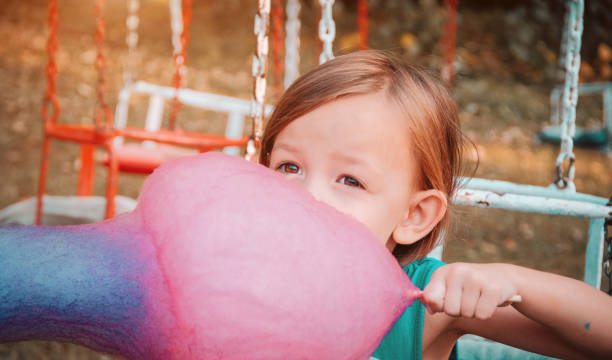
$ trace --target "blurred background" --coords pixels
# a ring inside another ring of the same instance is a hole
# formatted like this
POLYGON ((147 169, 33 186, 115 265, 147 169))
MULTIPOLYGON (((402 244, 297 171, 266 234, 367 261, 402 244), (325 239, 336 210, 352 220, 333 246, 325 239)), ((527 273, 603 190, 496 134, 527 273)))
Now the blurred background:
MULTIPOLYGON (((466 153, 466 167, 471 170, 478 164, 475 176, 535 185, 548 186, 554 180, 554 163, 560 147, 537 141, 537 134, 550 118, 549 96, 559 77, 558 59, 565 7, 563 1, 494 1, 462 0, 458 3, 455 75, 452 93, 459 106, 462 127, 475 146, 466 153)), ((36 194, 41 154, 42 130, 41 105, 45 88, 47 2, 43 0, 1 0, 0 7, 0 164, 1 171, 0 204, 2 208, 36 194)), ((588 226, 586 220, 565 217, 527 214, 504 211, 457 207, 444 255, 445 261, 509 262, 582 279, 588 226)), ((252 93, 251 65, 255 43, 253 23, 256 0, 236 0, 214 1, 196 0, 193 4, 193 14, 188 49, 186 88, 249 99, 252 93)), ((57 89, 62 108, 60 122, 92 123, 95 106, 97 74, 94 63, 96 57, 94 1, 59 0, 60 12, 57 89)), ((434 73, 439 73, 443 52, 440 40, 444 33, 446 14, 442 0, 369 0, 369 47, 394 51, 434 73)), ((174 72, 168 0, 140 0, 139 48, 135 54, 136 78, 171 87, 174 72)), ((612 81, 612 0, 592 0, 585 5, 580 82, 612 81)), ((127 6, 125 0, 107 0, 105 17, 107 33, 107 100, 112 107, 116 104, 128 51, 125 43, 127 6)), ((612 157, 595 149, 576 148, 576 191, 604 197, 612 196, 612 157)), ((73 143, 52 141, 50 170, 46 193, 56 195, 76 195, 79 147, 73 143)), ((96 359, 111 358, 74 345, 48 342, 26 342, 0 345, 0 359, 96 359)), ((317 32, 320 9, 318 1, 302 0, 300 73, 308 72, 317 62, 320 49, 317 32)), ((336 27, 335 54, 354 51, 358 48, 356 0, 336 0, 333 12, 336 27)), ((183 107, 178 115, 178 125, 185 130, 223 133, 225 116, 183 107)), ((603 119, 601 96, 583 96, 578 100, 577 125, 589 128, 600 127, 603 119)), ((118 194, 136 198, 145 177, 121 173, 118 194)), ((147 105, 144 99, 135 98, 131 103, 130 122, 133 126, 143 126, 147 105)), ((97 166, 94 194, 104 195, 106 168, 97 166)), ((274 104, 277 96, 268 93, 268 103, 274 104)), ((268 81, 275 82, 274 74, 269 74, 268 81)))

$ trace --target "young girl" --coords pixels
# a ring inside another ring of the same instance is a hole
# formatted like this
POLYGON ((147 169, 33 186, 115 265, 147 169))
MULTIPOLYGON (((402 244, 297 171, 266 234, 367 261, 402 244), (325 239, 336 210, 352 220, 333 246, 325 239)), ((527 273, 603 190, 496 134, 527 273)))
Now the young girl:
POLYGON ((447 359, 460 335, 470 333, 530 351, 563 358, 609 358, 612 354, 612 298, 579 281, 507 264, 447 264, 425 257, 449 223, 449 201, 457 186, 456 179, 460 168, 462 136, 459 126, 456 106, 444 88, 424 73, 391 56, 379 52, 365 51, 341 56, 324 64, 297 80, 282 96, 265 129, 260 157, 261 163, 283 174, 308 190, 317 199, 355 217, 366 225, 395 256, 410 279, 424 291, 420 302, 408 308, 381 343, 373 356, 379 359, 447 359), (522 301, 508 306, 508 299, 517 294, 522 295, 522 301))

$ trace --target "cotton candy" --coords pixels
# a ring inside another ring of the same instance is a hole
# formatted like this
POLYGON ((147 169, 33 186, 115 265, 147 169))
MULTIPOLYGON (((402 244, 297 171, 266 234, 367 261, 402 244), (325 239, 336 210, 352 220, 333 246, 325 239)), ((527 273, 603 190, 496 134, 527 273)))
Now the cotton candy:
POLYGON ((395 260, 377 238, 356 220, 315 199, 300 187, 273 171, 238 158, 216 152, 171 162, 161 167, 146 181, 137 209, 159 252, 159 261, 176 304, 176 316, 182 336, 174 338, 177 349, 186 349, 204 359, 367 359, 394 322, 418 293, 395 260))
POLYGON ((134 211, 100 223, 66 227, 38 227, 14 226, 0 229, 0 342, 39 339, 70 341, 129 359, 227 359, 367 359, 405 308, 412 303, 419 293, 382 243, 358 221, 316 200, 307 192, 281 175, 262 166, 219 153, 206 153, 169 162, 157 169, 146 181, 134 211))

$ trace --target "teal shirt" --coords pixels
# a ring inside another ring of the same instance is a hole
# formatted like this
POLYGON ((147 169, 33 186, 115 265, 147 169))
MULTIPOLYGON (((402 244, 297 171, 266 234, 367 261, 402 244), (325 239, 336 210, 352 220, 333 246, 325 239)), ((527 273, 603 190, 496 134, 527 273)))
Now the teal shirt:
MULTIPOLYGON (((377 359, 384 360, 422 359, 422 345, 423 323, 425 307, 418 299, 412 305, 408 307, 402 315, 394 324, 389 333, 385 336, 372 356, 377 359)), ((422 289, 427 285, 433 272, 445 263, 436 259, 430 258, 423 258, 403 267, 403 269, 414 285, 422 289)))

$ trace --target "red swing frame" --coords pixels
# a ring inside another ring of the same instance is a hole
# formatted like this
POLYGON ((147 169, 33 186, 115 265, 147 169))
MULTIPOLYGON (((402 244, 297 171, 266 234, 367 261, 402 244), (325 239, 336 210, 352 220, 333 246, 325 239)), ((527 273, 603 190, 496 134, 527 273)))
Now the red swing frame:
MULTIPOLYGON (((47 86, 41 109, 44 122, 43 133, 43 144, 37 200, 36 224, 42 224, 43 202, 47 179, 50 154, 50 139, 75 142, 81 145, 81 167, 79 171, 77 191, 77 196, 91 196, 93 192, 94 170, 94 147, 98 146, 106 149, 108 171, 106 187, 106 203, 105 218, 112 218, 115 213, 115 198, 117 194, 118 178, 121 166, 119 155, 120 150, 114 143, 114 138, 121 137, 138 141, 150 140, 160 143, 193 148, 203 152, 230 146, 246 147, 249 137, 230 139, 222 135, 171 130, 160 130, 153 132, 135 128, 126 128, 118 129, 114 127, 112 113, 104 98, 106 84, 104 70, 106 65, 105 52, 105 24, 103 18, 105 0, 98 0, 95 7, 97 24, 95 36, 98 52, 95 64, 98 71, 98 98, 94 124, 74 124, 58 122, 61 109, 56 90, 56 81, 58 70, 55 58, 58 47, 57 31, 59 23, 58 0, 49 0, 47 25, 48 23, 49 33, 47 44, 48 62, 46 66, 47 86)), ((162 164, 151 164, 151 159, 131 157, 125 167, 140 172, 151 172, 152 168, 162 164)), ((185 47, 188 39, 187 26, 190 20, 191 0, 187 0, 183 12, 185 23, 181 37, 183 47, 182 58, 182 66, 186 63, 185 47)), ((179 68, 174 82, 177 92, 174 103, 171 121, 172 127, 180 104, 178 100, 178 88, 182 86, 182 78, 179 68)))

